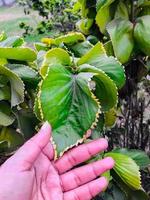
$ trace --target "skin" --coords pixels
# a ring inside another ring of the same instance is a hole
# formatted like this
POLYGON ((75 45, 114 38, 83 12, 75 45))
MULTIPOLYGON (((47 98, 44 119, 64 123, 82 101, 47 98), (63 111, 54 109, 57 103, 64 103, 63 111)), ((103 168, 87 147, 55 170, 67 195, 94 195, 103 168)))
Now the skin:
POLYGON ((107 180, 99 175, 114 167, 114 162, 112 158, 106 158, 102 160, 98 161, 79 167, 74 167, 85 161, 90 159, 93 156, 107 149, 108 144, 105 139, 99 139, 72 149, 66 153, 58 160, 54 162, 54 151, 52 145, 49 141, 51 136, 51 129, 50 125, 46 122, 41 129, 38 134, 31 139, 27 142, 9 159, 0 167, 0 200, 89 200, 107 188, 108 184, 107 180))

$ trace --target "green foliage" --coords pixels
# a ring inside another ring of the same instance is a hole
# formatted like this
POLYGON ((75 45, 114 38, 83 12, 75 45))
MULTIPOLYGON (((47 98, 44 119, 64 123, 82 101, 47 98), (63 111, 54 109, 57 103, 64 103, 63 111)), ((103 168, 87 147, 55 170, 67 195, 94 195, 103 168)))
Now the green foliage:
POLYGON ((31 34, 33 31, 37 31, 39 35, 40 34, 47 33, 51 31, 51 30, 55 28, 61 30, 61 32, 64 32, 69 31, 74 29, 74 24, 78 17, 72 14, 75 12, 72 9, 72 2, 68 0, 60 1, 62 0, 35 0, 37 1, 31 0, 18 0, 19 5, 21 5, 24 9, 24 13, 27 15, 33 14, 31 13, 36 10, 41 19, 39 23, 38 21, 37 27, 32 27, 28 24, 23 22, 20 23, 20 29, 21 27, 24 31, 24 36, 31 34))
MULTIPOLYGON (((35 128, 39 127, 44 121, 49 121, 52 126, 52 130, 53 140, 55 144, 55 158, 62 156, 64 152, 70 148, 87 140, 86 132, 91 128, 93 133, 91 138, 98 138, 98 133, 115 123, 115 114, 118 101, 118 90, 122 88, 125 83, 125 76, 122 64, 114 56, 108 56, 103 44, 99 42, 93 45, 80 33, 72 33, 56 38, 43 38, 42 42, 35 44, 35 50, 26 47, 22 38, 15 37, 9 38, 3 33, 0 36, 1 39, 0 46, 1 55, 0 60, 0 154, 10 154, 15 150, 35 133, 35 128)), ((120 180, 117 186, 112 186, 114 192, 118 191, 120 196, 124 186, 124 190, 128 190, 125 194, 127 200, 131 198, 135 199, 132 191, 137 189, 141 196, 147 199, 146 195, 141 186, 139 167, 143 168, 149 164, 148 158, 143 152, 124 150, 116 150, 116 152, 110 152, 103 155, 99 155, 97 159, 101 157, 112 156, 116 162, 114 170, 104 174, 112 185, 116 179, 120 180)))

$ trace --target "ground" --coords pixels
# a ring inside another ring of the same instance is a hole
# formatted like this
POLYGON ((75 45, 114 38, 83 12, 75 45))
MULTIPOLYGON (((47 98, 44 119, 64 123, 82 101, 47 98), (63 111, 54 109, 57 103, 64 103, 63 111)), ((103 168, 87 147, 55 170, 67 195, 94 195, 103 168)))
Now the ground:
MULTIPOLYGON (((36 26, 40 19, 39 18, 36 12, 31 12, 33 13, 29 16, 25 15, 22 7, 16 6, 17 5, 10 7, 0 7, 0 32, 5 31, 8 35, 12 36, 15 35, 19 35, 21 36, 23 32, 18 25, 22 22, 28 23, 32 25, 32 27, 36 27, 36 26)), ((35 31, 35 33, 31 35, 26 37, 25 40, 28 42, 35 42, 40 41, 40 39, 44 36, 42 35, 38 35, 35 31)), ((46 36, 51 36, 55 35, 56 30, 54 30, 46 36)))

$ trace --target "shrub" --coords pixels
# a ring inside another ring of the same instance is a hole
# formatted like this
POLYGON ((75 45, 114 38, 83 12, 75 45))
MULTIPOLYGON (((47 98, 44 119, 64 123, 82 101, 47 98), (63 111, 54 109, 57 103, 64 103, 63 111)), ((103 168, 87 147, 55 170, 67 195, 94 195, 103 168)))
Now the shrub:
MULTIPOLYGON (((24 46, 24 39, 17 37, 8 37, 3 33, 0 36, 0 130, 0 151, 1 155, 7 155, 11 153, 26 140, 31 137, 42 122, 46 120, 51 123, 53 130, 53 141, 55 144, 56 158, 63 155, 63 153, 72 147, 86 141, 87 137, 85 134, 88 129, 92 129, 92 133, 91 140, 101 133, 105 129, 107 125, 112 125, 114 120, 113 114, 118 102, 118 90, 125 84, 125 77, 123 67, 115 57, 107 55, 103 44, 99 42, 94 45, 87 41, 81 33, 72 33, 56 38, 43 38, 42 43, 35 43, 36 51, 24 46)), ((110 182, 111 194, 109 191, 103 194, 105 200, 112 197, 123 199, 132 199, 137 195, 137 200, 144 200, 148 199, 147 195, 142 189, 140 177, 140 168, 146 167, 150 162, 149 158, 144 152, 136 150, 116 149, 110 152, 106 152, 99 155, 94 158, 96 160, 108 156, 112 156, 116 162, 114 169, 104 175, 110 182)))
POLYGON ((75 27, 75 22, 78 18, 78 17, 73 15, 72 12, 69 11, 69 7, 71 9, 73 3, 72 3, 68 0, 62 0, 64 1, 58 0, 36 0, 38 1, 30 0, 29 0, 18 1, 20 5, 24 7, 24 12, 27 16, 28 15, 32 14, 33 11, 37 11, 40 21, 37 25, 36 29, 26 23, 23 27, 22 22, 19 27, 25 30, 24 35, 26 35, 32 33, 33 31, 37 31, 40 34, 46 33, 51 31, 53 29, 58 29, 62 32, 66 32, 74 29, 75 27))

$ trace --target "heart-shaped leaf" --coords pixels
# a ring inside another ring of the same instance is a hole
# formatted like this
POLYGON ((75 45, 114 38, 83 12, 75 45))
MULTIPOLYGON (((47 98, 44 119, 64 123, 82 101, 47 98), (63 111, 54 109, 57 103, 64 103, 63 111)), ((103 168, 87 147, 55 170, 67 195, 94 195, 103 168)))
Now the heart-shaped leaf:
POLYGON ((110 36, 112 43, 115 55, 121 63, 125 63, 128 62, 131 56, 133 49, 134 45, 133 34, 133 25, 130 21, 121 19, 115 19, 107 25, 107 30, 110 36))
POLYGON ((94 99, 93 95, 90 90, 88 86, 89 80, 92 78, 93 74, 87 73, 73 74, 63 66, 59 64, 49 67, 49 71, 46 77, 41 83, 39 94, 40 108, 41 108, 43 120, 47 120, 51 123, 53 130, 53 136, 57 151, 59 156, 66 150, 70 147, 83 141, 85 137, 86 131, 91 128, 92 124, 95 123, 95 119, 99 112, 99 105, 96 99, 94 99))
POLYGON ((147 55, 150 56, 150 15, 146 15, 148 16, 143 16, 139 18, 137 18, 136 23, 134 30, 134 36, 137 44, 140 50, 147 55))
POLYGON ((13 107, 23 102, 24 100, 24 85, 22 81, 18 76, 17 74, 16 74, 6 67, 2 66, 0 66, 0 75, 4 75, 10 82, 11 88, 11 106, 13 107))
POLYGON ((141 189, 141 181, 139 167, 132 158, 128 157, 128 156, 123 154, 110 152, 105 155, 108 156, 112 157, 115 161, 115 165, 114 169, 115 171, 118 175, 123 181, 125 183, 131 188, 135 190, 137 190, 141 189))

